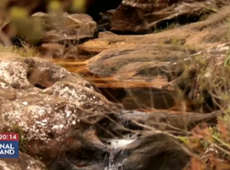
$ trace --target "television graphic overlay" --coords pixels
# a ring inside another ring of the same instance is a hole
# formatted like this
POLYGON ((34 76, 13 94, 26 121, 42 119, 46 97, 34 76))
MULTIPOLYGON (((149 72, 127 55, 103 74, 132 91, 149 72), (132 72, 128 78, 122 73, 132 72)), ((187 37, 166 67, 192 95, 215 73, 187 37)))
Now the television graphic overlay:
POLYGON ((19 158, 19 137, 18 133, 0 133, 0 159, 3 158, 19 158))

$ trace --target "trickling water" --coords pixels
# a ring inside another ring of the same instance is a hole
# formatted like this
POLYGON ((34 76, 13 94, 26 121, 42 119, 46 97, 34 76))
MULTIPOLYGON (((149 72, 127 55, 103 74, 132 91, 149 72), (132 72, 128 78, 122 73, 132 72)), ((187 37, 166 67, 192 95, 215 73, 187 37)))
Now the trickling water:
POLYGON ((126 159, 122 160, 122 162, 116 162, 115 159, 116 153, 123 147, 133 142, 135 140, 131 139, 121 139, 117 140, 113 140, 109 141, 111 142, 111 149, 109 158, 109 162, 108 167, 104 168, 104 170, 123 170, 123 165, 126 159))
POLYGON ((115 149, 111 149, 109 158, 108 162, 109 161, 108 167, 105 167, 104 170, 118 170, 118 168, 115 162, 115 159, 114 159, 116 151, 115 149))

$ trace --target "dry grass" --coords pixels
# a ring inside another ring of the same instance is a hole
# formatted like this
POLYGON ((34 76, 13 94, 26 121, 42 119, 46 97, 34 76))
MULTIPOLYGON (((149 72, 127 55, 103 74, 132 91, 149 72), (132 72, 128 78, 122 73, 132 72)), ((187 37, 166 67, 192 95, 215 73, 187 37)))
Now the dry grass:
POLYGON ((27 46, 29 45, 24 44, 23 47, 11 46, 4 46, 0 44, 0 52, 13 52, 18 54, 22 56, 23 57, 33 57, 37 55, 37 54, 36 50, 32 47, 27 46))

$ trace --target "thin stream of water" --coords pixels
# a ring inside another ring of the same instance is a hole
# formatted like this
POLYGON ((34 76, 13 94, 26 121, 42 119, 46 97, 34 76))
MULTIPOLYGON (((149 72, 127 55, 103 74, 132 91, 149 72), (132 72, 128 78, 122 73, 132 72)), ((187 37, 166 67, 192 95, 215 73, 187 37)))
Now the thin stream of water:
POLYGON ((112 140, 111 143, 111 149, 109 159, 108 167, 104 168, 104 170, 123 170, 123 165, 126 159, 125 159, 120 162, 116 162, 115 157, 119 150, 123 147, 127 145, 132 143, 135 140, 131 139, 121 139, 119 140, 112 140))

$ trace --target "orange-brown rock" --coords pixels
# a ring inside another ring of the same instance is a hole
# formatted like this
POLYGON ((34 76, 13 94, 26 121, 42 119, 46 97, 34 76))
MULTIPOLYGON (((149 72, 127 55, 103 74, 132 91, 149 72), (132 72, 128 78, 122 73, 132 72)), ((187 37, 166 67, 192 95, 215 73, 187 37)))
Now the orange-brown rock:
POLYGON ((0 162, 0 168, 3 170, 45 170, 45 165, 39 161, 24 153, 20 152, 19 153, 19 159, 1 159, 0 162))
POLYGON ((93 21, 91 17, 86 14, 70 14, 66 13, 59 15, 43 13, 39 12, 32 15, 32 19, 41 23, 41 27, 45 30, 41 38, 41 41, 45 43, 52 43, 57 42, 65 44, 68 46, 70 44, 76 44, 80 42, 78 41, 84 41, 84 40, 97 37, 97 32, 98 34, 96 22, 93 21))
POLYGON ((198 2, 188 3, 185 1, 180 2, 178 1, 157 1, 151 2, 147 1, 143 2, 136 2, 135 0, 131 1, 127 0, 122 3, 117 9, 114 14, 111 18, 110 30, 112 31, 124 33, 137 33, 139 34, 148 33, 160 30, 165 29, 174 25, 182 25, 198 21, 203 18, 203 16, 209 15, 209 14, 214 12, 211 8, 216 8, 216 3, 210 2, 211 3, 203 2, 198 2))

